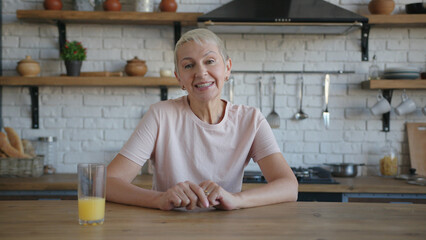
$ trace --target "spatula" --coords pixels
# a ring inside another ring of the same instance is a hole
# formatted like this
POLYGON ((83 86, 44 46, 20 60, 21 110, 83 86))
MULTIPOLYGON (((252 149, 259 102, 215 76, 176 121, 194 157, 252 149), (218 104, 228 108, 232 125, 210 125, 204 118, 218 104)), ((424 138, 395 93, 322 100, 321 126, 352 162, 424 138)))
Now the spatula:
POLYGON ((329 128, 330 120, 330 114, 328 110, 328 103, 329 93, 330 79, 329 74, 326 74, 325 77, 324 89, 325 105, 325 109, 323 112, 323 116, 324 124, 327 130, 329 128))

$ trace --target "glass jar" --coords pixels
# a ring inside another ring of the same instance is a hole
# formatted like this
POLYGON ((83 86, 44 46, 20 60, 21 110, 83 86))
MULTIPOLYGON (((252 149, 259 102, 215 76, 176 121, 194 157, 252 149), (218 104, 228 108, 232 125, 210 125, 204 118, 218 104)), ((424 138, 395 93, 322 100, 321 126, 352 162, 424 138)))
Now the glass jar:
POLYGON ((377 64, 377 59, 375 54, 373 57, 373 63, 370 67, 369 69, 368 80, 376 80, 380 79, 380 70, 378 65, 377 64))
POLYGON ((382 153, 383 157, 380 160, 380 175, 383 176, 387 176, 394 177, 398 175, 398 165, 399 167, 397 153, 396 149, 392 147, 390 142, 387 142, 385 146, 385 147, 382 148, 382 153))
POLYGON ((44 155, 44 174, 53 174, 56 172, 57 152, 57 138, 52 136, 47 136, 49 137, 40 137, 38 138, 37 147, 37 155, 44 155))

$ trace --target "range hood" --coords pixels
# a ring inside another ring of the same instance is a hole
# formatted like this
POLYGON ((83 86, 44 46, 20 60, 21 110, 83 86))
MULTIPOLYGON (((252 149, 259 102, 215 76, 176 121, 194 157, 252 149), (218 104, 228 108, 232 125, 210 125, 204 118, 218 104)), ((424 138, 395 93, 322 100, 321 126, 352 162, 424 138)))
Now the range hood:
POLYGON ((259 33, 266 34, 271 33, 286 34, 345 34, 353 30, 360 28, 368 23, 369 19, 322 0, 234 0, 208 13, 198 17, 198 26, 206 28, 219 33, 259 33))

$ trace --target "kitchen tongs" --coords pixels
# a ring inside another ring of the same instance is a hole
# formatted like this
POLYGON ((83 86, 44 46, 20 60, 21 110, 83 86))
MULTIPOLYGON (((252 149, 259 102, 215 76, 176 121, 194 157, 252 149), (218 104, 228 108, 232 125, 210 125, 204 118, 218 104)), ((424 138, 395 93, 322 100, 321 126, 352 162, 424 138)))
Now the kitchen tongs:
POLYGON ((329 128, 330 120, 330 114, 328 110, 328 103, 329 93, 330 79, 329 74, 326 74, 325 77, 324 89, 325 105, 325 109, 323 112, 323 116, 324 124, 327 130, 329 128))

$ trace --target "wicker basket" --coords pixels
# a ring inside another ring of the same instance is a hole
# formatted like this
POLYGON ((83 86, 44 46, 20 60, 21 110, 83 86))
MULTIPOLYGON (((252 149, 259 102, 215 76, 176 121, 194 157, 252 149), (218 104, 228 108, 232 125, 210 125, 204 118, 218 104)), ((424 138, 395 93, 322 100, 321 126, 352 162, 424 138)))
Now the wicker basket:
POLYGON ((39 177, 43 174, 44 156, 40 155, 36 157, 31 159, 8 158, 0 158, 0 177, 39 177))

